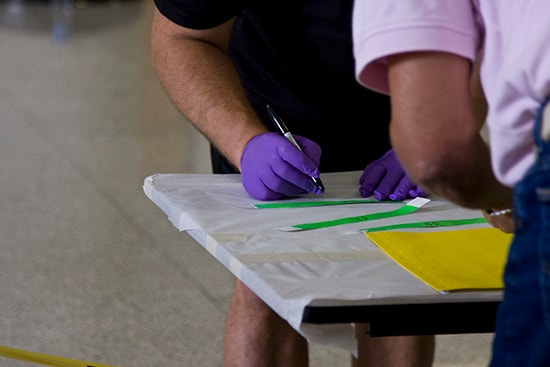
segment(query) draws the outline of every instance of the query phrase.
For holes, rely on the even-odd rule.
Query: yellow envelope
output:
[[[509,247],[512,238],[512,234],[506,234],[495,228],[479,228],[448,231],[426,232],[410,232],[394,231],[366,233],[364,234],[395,261],[414,275],[438,291],[478,290],[503,289],[502,277]]]

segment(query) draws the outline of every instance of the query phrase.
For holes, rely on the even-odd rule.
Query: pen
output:
[[[280,132],[285,138],[299,150],[303,152],[302,148],[300,146],[296,141],[291,133],[283,121],[274,111],[269,105],[265,105],[269,116]],[[323,193],[325,189],[323,184],[320,178],[316,177],[310,176],[311,180],[320,192]]]

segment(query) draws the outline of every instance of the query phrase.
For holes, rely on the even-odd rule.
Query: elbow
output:
[[[436,195],[448,199],[461,206],[468,207],[472,207],[471,200],[476,191],[472,174],[464,165],[451,154],[433,154],[420,152],[416,154],[407,154],[397,151],[398,156],[403,157],[402,162],[404,168],[410,179],[421,187],[426,193]]]
[[[422,156],[420,153],[403,159],[404,168],[407,173],[414,182],[423,187],[427,188],[438,185],[439,183],[448,182],[453,175],[453,172],[448,170],[448,163],[441,160],[436,157],[430,156]]]
[[[443,129],[435,122],[421,125],[404,123],[403,120],[393,120],[390,126],[392,145],[405,171],[411,180],[417,184],[428,193],[443,197],[463,206],[472,206],[467,202],[474,189],[473,184],[476,180],[477,166],[485,161],[486,155],[480,145],[481,141],[476,139],[472,129],[472,133],[463,127],[458,132],[455,124],[446,124],[447,128]]]
[[[447,181],[454,174],[450,164],[453,159],[444,146],[435,141],[425,140],[418,136],[412,136],[408,134],[392,135],[392,145],[398,158],[409,177],[416,183],[424,187],[429,187],[435,183]],[[405,138],[400,137],[405,136]]]

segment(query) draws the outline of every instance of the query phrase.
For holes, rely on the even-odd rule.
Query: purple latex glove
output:
[[[360,179],[360,192],[362,197],[367,197],[374,195],[377,200],[384,200],[388,199],[397,201],[420,196],[424,197],[426,195],[421,188],[411,181],[404,171],[393,150],[391,148],[383,157],[370,163],[365,169]]]
[[[241,170],[243,186],[250,195],[259,200],[275,200],[287,195],[294,195],[310,193],[320,193],[311,180],[311,176],[316,177],[320,175],[318,167],[322,150],[318,144],[304,137],[293,135],[303,152],[299,150],[284,137],[277,133],[270,132],[258,135],[251,139],[246,146],[241,159]]]

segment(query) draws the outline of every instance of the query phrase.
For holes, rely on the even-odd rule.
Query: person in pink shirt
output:
[[[365,87],[391,95],[392,113],[390,131],[393,148],[410,177],[427,191],[444,197],[466,207],[485,209],[492,224],[502,229],[513,228],[511,217],[516,225],[504,277],[505,284],[504,299],[498,311],[491,366],[550,366],[550,106],[550,24],[548,20],[549,2],[542,0],[500,1],[457,0],[356,0],[353,18],[354,50],[357,80]],[[474,117],[470,86],[474,62],[478,54],[481,61],[480,79],[488,105],[487,123],[489,134],[489,145],[485,143],[479,133],[480,124]]]

